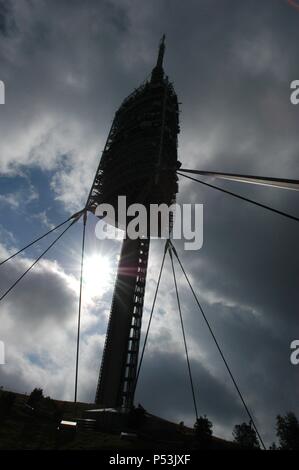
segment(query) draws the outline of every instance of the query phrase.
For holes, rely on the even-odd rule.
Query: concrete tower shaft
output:
[[[122,407],[129,408],[133,405],[134,390],[138,360],[142,316],[148,258],[149,240],[135,240],[125,239],[123,242],[108,326],[96,396],[96,403],[102,407],[117,408]]]

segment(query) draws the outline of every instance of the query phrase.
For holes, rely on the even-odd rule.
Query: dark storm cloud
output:
[[[298,178],[298,108],[290,104],[290,82],[299,76],[298,51],[299,12],[283,0],[247,1],[232,0],[172,1],[92,1],[87,2],[47,1],[0,2],[1,59],[0,78],[6,81],[7,101],[1,120],[0,164],[3,172],[36,166],[45,171],[51,170],[53,196],[59,197],[68,213],[85,198],[114,113],[122,99],[148,75],[155,60],[158,40],[164,31],[167,37],[165,69],[174,84],[181,102],[181,133],[179,143],[179,158],[185,167]],[[204,247],[197,253],[184,251],[181,243],[177,246],[212,324],[264,433],[269,441],[276,413],[298,408],[296,394],[298,371],[289,364],[289,344],[298,332],[298,224],[192,182],[180,178],[179,202],[200,202],[204,204]],[[242,418],[223,366],[204,326],[199,320],[197,309],[181,279],[180,283],[188,336],[205,354],[203,363],[197,360],[195,367],[201,409],[224,427],[231,429],[233,421]],[[159,348],[164,340],[168,345],[174,333],[167,331],[168,323],[161,338],[158,334],[151,340],[158,352],[147,360],[140,385],[140,401],[148,403],[154,412],[175,416],[180,414],[191,418],[192,408],[185,394],[184,362],[182,356],[167,354],[163,356]],[[294,214],[298,215],[298,194],[281,190],[246,187],[236,183],[215,182],[214,183]],[[167,296],[171,279],[168,265],[164,287],[167,304],[161,302],[158,309],[160,317],[176,308],[174,296]],[[163,390],[163,400],[148,392],[150,384],[152,389]],[[62,299],[56,310],[63,310],[70,299]],[[153,261],[158,260],[156,244],[153,243]],[[152,293],[154,275],[148,285]],[[94,395],[86,389],[86,397]]]
[[[28,328],[34,326],[36,329],[42,325],[44,319],[46,322],[50,319],[56,322],[58,319],[61,324],[66,321],[75,309],[76,301],[74,292],[66,283],[63,275],[53,266],[45,264],[32,271],[22,282],[22,288],[17,290],[12,294],[7,296],[4,302],[5,306],[11,306],[14,310],[14,317],[21,319],[24,315],[24,309],[26,309],[26,320]],[[13,283],[17,279],[21,276],[29,265],[15,262],[13,267],[2,268],[1,277],[1,290],[3,294]],[[48,315],[44,308],[50,305],[51,315]],[[35,295],[32,297],[32,285],[35,290]],[[72,308],[70,308],[73,302]]]
[[[160,409],[161,416],[169,419],[178,420],[178,416],[187,423],[192,425],[195,420],[195,416],[190,386],[185,359],[180,354],[155,351],[157,352],[145,356],[141,378],[136,399],[141,401],[148,411]],[[192,366],[194,372],[193,377],[196,388],[196,396],[199,409],[197,410],[201,415],[206,414],[214,421],[214,417],[220,425],[231,425],[242,418],[243,412],[234,395],[227,387],[216,378],[211,375],[200,363],[193,361]],[[168,371],[166,375],[164,371]]]
[[[8,36],[9,34],[15,30],[15,25],[12,12],[11,4],[9,0],[1,0],[0,3],[0,34],[4,36]]]

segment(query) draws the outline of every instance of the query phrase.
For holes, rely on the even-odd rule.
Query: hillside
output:
[[[147,415],[154,425],[155,432],[149,432],[139,431],[137,437],[131,440],[121,438],[120,432],[110,433],[90,428],[82,419],[85,411],[94,408],[95,404],[81,403],[44,399],[43,404],[34,410],[27,405],[28,396],[15,393],[15,400],[10,410],[6,410],[0,417],[0,449],[20,449],[49,450],[53,449],[86,450],[95,450],[158,449],[194,450],[201,448],[191,429],[185,427],[183,432],[178,425],[166,421],[152,415]],[[237,447],[232,443],[213,437],[212,441],[208,447],[212,449],[232,449]],[[58,429],[61,419],[80,422],[75,432],[63,431]],[[172,427],[172,433],[164,432],[165,424]],[[1,390],[0,394],[8,393]]]

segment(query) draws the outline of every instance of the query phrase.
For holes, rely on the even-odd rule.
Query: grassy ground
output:
[[[83,430],[77,430],[73,435],[57,430],[60,419],[71,420],[78,418],[82,418],[83,412],[87,409],[94,408],[94,404],[79,403],[55,401],[50,402],[59,410],[60,416],[53,418],[43,411],[38,413],[33,413],[25,406],[29,396],[16,394],[16,399],[9,413],[5,416],[0,417],[0,449],[50,450],[52,449],[87,450],[101,450],[152,449],[157,450],[161,449],[178,450],[196,449],[198,444],[193,435],[184,435],[180,436],[173,442],[168,442],[162,439],[155,439],[155,436],[140,436],[132,441],[121,439],[120,434],[108,434],[108,433]],[[221,440],[215,439],[212,448],[232,447],[232,444]]]

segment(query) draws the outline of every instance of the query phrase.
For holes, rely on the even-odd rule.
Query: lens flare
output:
[[[101,296],[109,287],[111,285],[112,277],[112,267],[110,261],[107,256],[98,254],[87,257],[84,266],[83,278],[84,282],[84,289],[88,298],[92,299],[93,298]]]

